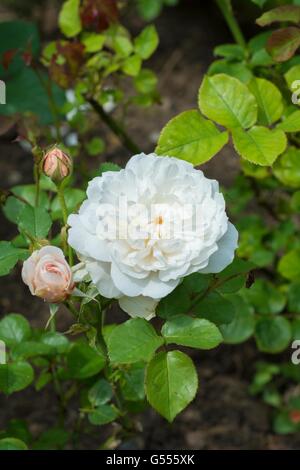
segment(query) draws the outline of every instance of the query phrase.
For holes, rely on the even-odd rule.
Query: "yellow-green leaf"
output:
[[[251,162],[263,166],[272,165],[280,154],[284,152],[287,144],[287,140],[283,131],[277,129],[273,130],[260,126],[255,126],[246,132],[240,128],[234,129],[232,134],[234,146],[236,150],[242,157]]]
[[[255,97],[257,101],[258,107],[258,122],[263,125],[270,125],[280,119],[283,109],[282,95],[278,88],[271,82],[265,79],[256,77],[249,83],[249,88]]]
[[[70,38],[75,36],[80,33],[81,29],[82,29],[79,11],[80,0],[66,0],[63,5],[59,15],[59,26],[61,30],[65,36]]]
[[[161,133],[155,153],[162,155],[173,156],[188,161],[194,165],[198,165],[211,159],[228,141],[228,132],[220,132],[212,122],[203,118],[197,110],[190,110],[182,113],[170,120]]]
[[[280,123],[277,126],[277,128],[282,130],[286,132],[292,132],[292,133],[300,131],[300,110],[297,110],[289,115],[289,116]]]
[[[235,78],[224,74],[219,74],[212,76],[206,76],[203,81],[199,91],[199,106],[202,113],[210,119],[227,128],[232,129],[239,127],[246,129],[254,125],[257,119],[257,105],[256,100],[252,93],[248,90],[247,86]]]

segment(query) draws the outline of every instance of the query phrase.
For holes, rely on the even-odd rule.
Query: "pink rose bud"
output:
[[[42,167],[44,174],[52,179],[55,183],[59,183],[71,173],[72,162],[69,156],[65,154],[62,150],[57,147],[54,147],[47,152],[44,157],[42,161]]]
[[[56,247],[47,245],[38,250],[33,252],[31,256],[24,262],[22,270],[22,278],[24,283],[27,284],[31,292],[31,294],[42,298],[48,302],[54,303],[63,302],[72,292],[74,288],[73,278],[71,269],[64,256],[62,250]]]

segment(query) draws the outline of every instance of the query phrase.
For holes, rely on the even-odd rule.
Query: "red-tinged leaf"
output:
[[[280,62],[284,62],[288,60],[293,56],[300,45],[300,29],[296,27],[288,27],[274,31],[268,40],[266,49],[270,54],[275,61]]]
[[[290,410],[289,416],[291,421],[295,424],[299,424],[300,422],[300,411],[298,410],[292,410],[291,412]]]
[[[80,11],[81,21],[84,28],[96,32],[100,32],[106,29],[113,23],[117,21],[119,14],[116,0],[83,0],[82,6]]]
[[[290,22],[296,24],[300,24],[300,6],[292,5],[285,5],[273,9],[266,12],[261,15],[256,21],[257,25],[264,26],[269,25],[276,22]]]
[[[32,53],[29,51],[25,51],[22,53],[22,57],[26,65],[29,66],[31,65],[33,58]]]
[[[9,49],[3,53],[2,60],[2,64],[5,70],[6,68],[6,71],[9,67],[13,59],[16,55],[18,51],[18,49]]]
[[[51,77],[57,84],[63,88],[67,88],[70,87],[78,76],[81,67],[84,61],[84,48],[83,44],[76,42],[70,42],[56,41],[56,53],[52,55],[49,70]],[[60,59],[63,59],[61,63]]]

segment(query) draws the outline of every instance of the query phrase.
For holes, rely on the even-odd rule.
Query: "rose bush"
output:
[[[21,261],[23,280],[32,294],[45,300],[50,315],[43,328],[32,328],[25,316],[13,312],[0,320],[0,339],[6,346],[7,362],[0,365],[0,390],[8,396],[32,385],[37,392],[48,386],[59,402],[56,426],[38,436],[32,435],[25,422],[10,423],[0,435],[0,448],[78,448],[83,434],[100,437],[96,427],[115,423],[101,448],[114,448],[141,429],[137,416],[148,404],[170,422],[195,398],[199,376],[187,349],[206,350],[216,348],[221,343],[238,344],[254,336],[259,352],[274,354],[284,351],[299,334],[300,315],[299,176],[297,159],[299,151],[300,116],[295,96],[291,99],[294,81],[299,71],[298,56],[293,57],[298,43],[280,29],[280,49],[270,30],[246,42],[234,16],[230,0],[216,1],[237,43],[218,46],[213,53],[220,58],[212,63],[199,88],[197,109],[185,111],[169,121],[161,132],[154,153],[144,155],[116,116],[123,119],[129,107],[147,107],[160,102],[155,74],[143,64],[157,49],[158,36],[154,25],[147,25],[134,39],[120,21],[121,6],[113,0],[81,2],[66,0],[59,14],[59,27],[64,37],[51,42],[42,49],[35,25],[16,21],[0,24],[0,38],[8,42],[2,70],[10,99],[9,105],[1,105],[0,111],[11,117],[18,134],[32,154],[34,184],[17,185],[0,193],[4,216],[17,227],[15,237],[0,242],[0,276],[8,275]],[[299,430],[298,368],[292,364],[259,363],[249,392],[261,395],[267,404],[276,409],[274,427],[277,432],[293,432]],[[229,141],[241,160],[238,178],[232,187],[220,190],[218,182],[206,178],[198,167],[219,153]],[[98,119],[117,137],[130,158],[124,169],[111,162],[103,162],[107,144],[99,135]],[[283,21],[298,22],[299,6],[289,5],[263,14],[257,22],[263,26]],[[70,322],[67,332],[57,332],[56,319],[61,314]],[[145,17],[155,16],[166,2],[160,1],[157,10],[138,9]],[[117,304],[130,315],[130,319],[116,308]],[[79,403],[78,413],[74,413],[74,403]],[[16,35],[7,34],[12,28]]]

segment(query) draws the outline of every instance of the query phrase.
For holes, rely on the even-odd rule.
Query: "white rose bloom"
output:
[[[68,242],[74,248],[100,294],[107,298],[118,298],[121,308],[134,317],[139,316],[149,319],[154,316],[157,302],[175,289],[183,277],[195,272],[206,273],[219,273],[232,262],[238,239],[237,230],[228,220],[225,210],[225,203],[217,182],[209,179],[187,162],[174,158],[140,154],[131,158],[124,169],[118,172],[106,172],[100,177],[96,177],[89,183],[87,191],[87,200],[83,202],[78,214],[69,215],[68,222],[70,226]]]

